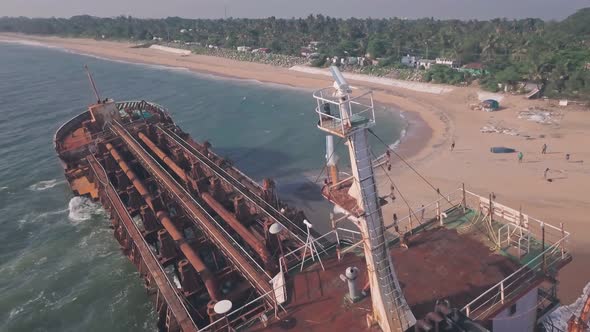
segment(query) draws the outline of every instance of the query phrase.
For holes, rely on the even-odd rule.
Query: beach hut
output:
[[[489,99],[482,102],[481,106],[484,111],[490,112],[499,110],[500,106],[499,102],[497,100]]]

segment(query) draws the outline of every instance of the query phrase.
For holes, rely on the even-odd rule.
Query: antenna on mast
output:
[[[97,100],[97,104],[101,102],[101,99],[98,91],[94,80],[92,75],[87,65],[84,65],[84,67],[86,71],[93,90]]]

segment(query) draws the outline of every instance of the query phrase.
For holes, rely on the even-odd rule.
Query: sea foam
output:
[[[69,203],[69,214],[68,216],[71,221],[75,222],[79,222],[88,220],[92,218],[92,216],[101,214],[103,210],[102,209],[99,204],[93,202],[88,198],[76,196],[71,199]]]
[[[55,179],[51,179],[53,180],[46,180],[40,181],[28,187],[29,190],[36,191],[43,191],[54,187],[58,185],[63,184],[66,182],[64,181],[59,181]]]

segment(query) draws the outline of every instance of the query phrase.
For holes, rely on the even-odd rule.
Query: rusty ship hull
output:
[[[217,321],[220,317],[214,311],[214,304],[223,299],[230,299],[234,307],[249,306],[231,323],[237,326],[245,324],[252,318],[277,307],[269,280],[280,270],[277,264],[278,244],[285,250],[299,247],[303,238],[303,213],[281,203],[275,195],[273,181],[265,179],[261,185],[234,168],[229,162],[212,152],[208,143],[198,144],[176,125],[163,107],[144,101],[118,102],[106,101],[94,105],[59,128],[54,137],[54,144],[73,194],[88,197],[101,203],[109,215],[116,238],[125,254],[137,268],[156,306],[159,328],[168,331],[196,331]],[[283,235],[270,238],[268,228],[277,222],[286,230]],[[174,277],[181,283],[180,289],[173,283]]]
[[[349,219],[357,228],[366,213],[350,194],[356,179],[326,180],[321,191],[330,202],[339,207],[343,214],[331,217],[332,230],[324,234],[317,234],[302,212],[285,204],[278,198],[273,180],[265,179],[260,184],[241,172],[229,161],[214,153],[209,142],[197,142],[176,125],[164,107],[145,101],[117,102],[106,100],[93,105],[60,127],[54,137],[55,148],[73,193],[100,202],[107,212],[115,238],[123,252],[137,269],[154,304],[160,331],[379,331],[378,316],[371,298],[370,275],[374,272],[368,265],[365,252],[370,246],[359,229],[348,229],[341,222]],[[383,227],[384,252],[396,266],[400,288],[417,322],[403,331],[505,331],[505,326],[534,326],[559,303],[556,296],[557,272],[572,259],[565,245],[570,233],[532,217],[469,191],[463,187],[419,208]],[[519,313],[524,302],[534,302],[536,308]],[[352,279],[346,276],[351,267],[359,276]],[[330,131],[339,119],[327,121]]]

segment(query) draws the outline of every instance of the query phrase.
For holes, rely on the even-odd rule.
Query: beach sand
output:
[[[374,89],[376,103],[393,105],[404,112],[409,123],[407,134],[396,151],[410,162],[416,170],[444,193],[459,188],[463,182],[467,189],[484,196],[494,192],[499,202],[518,209],[548,223],[558,226],[561,222],[572,235],[567,247],[573,254],[574,260],[560,272],[560,295],[563,302],[568,303],[576,299],[590,279],[590,112],[569,106],[564,108],[553,106],[556,102],[527,100],[522,96],[502,95],[500,112],[471,111],[470,106],[486,96],[476,87],[447,87],[444,93],[432,93],[403,88],[404,84],[387,85],[352,79],[351,84]],[[199,55],[181,56],[156,50],[143,48],[131,48],[129,43],[16,35],[0,35],[0,40],[27,40],[70,50],[76,52],[118,60],[187,68],[198,72],[228,77],[261,81],[313,89],[332,85],[331,77],[260,64]],[[395,162],[390,175],[413,207],[436,200],[436,193],[410,169],[401,162]],[[526,110],[530,105],[561,112],[560,122],[553,124],[542,124],[518,118],[518,112]],[[389,204],[383,209],[386,222],[395,210],[400,216],[407,215],[408,208],[398,199],[395,204]],[[492,154],[489,149],[495,146],[509,147],[524,152],[524,163],[518,164],[516,154]],[[519,132],[519,136],[496,133],[481,133],[480,128],[489,124]],[[383,196],[389,193],[389,179],[383,174],[379,174],[379,185]],[[549,175],[553,182],[544,181],[543,172],[547,167],[551,169]],[[541,147],[545,142],[548,146],[548,153],[541,156]],[[454,140],[457,145],[451,153],[450,144]],[[570,162],[565,160],[565,153],[571,154]]]

